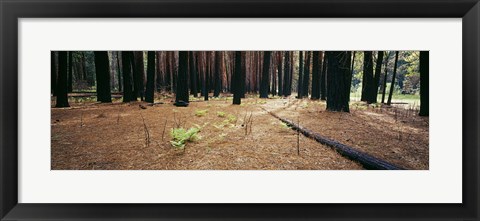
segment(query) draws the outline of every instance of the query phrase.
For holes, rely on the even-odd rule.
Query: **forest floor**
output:
[[[300,134],[270,115],[267,111],[299,123],[303,126],[324,136],[406,169],[419,169],[424,170],[429,168],[429,150],[428,117],[418,117],[416,107],[409,105],[395,105],[391,107],[379,105],[367,105],[362,102],[350,102],[351,113],[329,112],[325,111],[325,102],[307,99],[283,98],[260,99],[247,95],[247,99],[242,99],[242,105],[232,105],[232,97],[210,98],[209,102],[202,99],[193,99],[188,107],[174,107],[171,96],[157,94],[156,102],[164,103],[151,106],[143,102],[122,103],[120,98],[115,98],[112,104],[96,103],[94,99],[82,96],[71,96],[70,101],[71,108],[51,108],[51,170],[58,170],[353,170],[364,169],[359,163],[349,160],[330,148]],[[170,132],[174,127],[191,128],[200,128],[199,139],[192,142],[187,142],[184,149],[174,148],[170,142],[172,138]]]

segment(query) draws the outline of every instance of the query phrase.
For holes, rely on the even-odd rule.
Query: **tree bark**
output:
[[[65,51],[62,51],[58,52],[58,64],[59,62],[58,69],[58,77],[56,91],[57,92],[56,99],[56,106],[57,108],[64,107],[69,107],[68,98],[68,89],[67,74],[68,76],[67,69],[67,52]]]
[[[313,53],[312,64],[313,62],[312,73],[312,86],[311,99],[316,100],[320,98],[320,76],[321,64],[320,53],[322,53],[323,52],[315,51]]]
[[[364,55],[363,75],[361,101],[365,101],[368,103],[372,103],[372,90],[374,90],[374,86],[373,65],[373,55],[372,51],[366,51],[365,50]]]
[[[195,56],[194,52],[190,51],[189,54],[189,58],[190,76],[190,93],[195,97],[199,96],[198,95],[197,82],[197,69],[195,60]]]
[[[377,97],[379,88],[379,84],[381,72],[381,69],[383,61],[384,55],[384,51],[378,51],[377,59],[376,64],[374,80],[374,88],[371,92],[371,103],[377,103]]]
[[[241,92],[240,87],[239,89],[242,74],[241,73],[242,69],[241,64],[241,53],[240,51],[236,51],[235,54],[235,64],[234,68],[235,68],[232,79],[232,87],[231,85],[234,95],[233,100],[233,104],[236,105],[240,105],[241,103]]]
[[[422,116],[429,116],[429,51],[420,51],[420,59],[419,63],[420,75],[420,110],[419,115]]]
[[[94,52],[95,62],[95,66],[97,86],[97,101],[104,102],[111,102],[110,81],[110,75],[109,60],[108,53],[105,51],[96,51]]]
[[[388,63],[390,55],[390,51],[385,58],[384,77],[382,89],[382,96],[381,103],[384,104],[386,91],[386,87],[388,72]]]
[[[323,60],[322,71],[320,77],[320,99],[322,100],[326,100],[327,93],[326,92],[327,84],[326,86],[327,77],[328,57],[328,53],[326,52],[325,51]]]
[[[51,52],[51,92],[53,96],[57,96],[56,90],[57,86],[57,64],[56,60],[57,60],[56,56],[56,52],[52,51]]]
[[[390,87],[390,91],[387,103],[387,105],[391,105],[392,96],[393,96],[395,82],[397,66],[399,52],[397,50],[395,53],[394,69],[393,73],[392,80]]]
[[[188,105],[189,101],[188,80],[188,52],[186,51],[179,51],[179,65],[177,81],[176,98],[176,102],[175,102],[177,106],[183,106]]]
[[[123,51],[121,56],[122,58],[122,63],[123,93],[123,102],[129,102],[136,99],[132,89],[133,88],[132,81],[132,62],[133,52],[129,51]]]
[[[149,103],[153,103],[154,101],[154,97],[155,77],[155,62],[156,56],[154,51],[148,51],[147,56],[147,82],[145,94],[145,101]]]
[[[328,86],[327,91],[327,111],[334,111],[349,112],[349,103],[348,98],[347,91],[349,91],[349,86],[352,82],[348,82],[349,76],[351,74],[350,70],[351,58],[351,52],[343,51],[337,51],[333,52],[327,52],[328,60],[328,67],[327,82]]]
[[[260,93],[260,98],[268,98],[269,82],[270,64],[271,51],[265,51],[264,54],[263,71],[261,80]]]
[[[301,99],[302,97],[303,99],[303,73],[304,69],[303,52],[301,51],[299,51],[299,71],[297,85],[297,98]]]
[[[73,53],[74,52],[70,51],[68,53],[68,91],[70,94],[73,90]]]
[[[308,97],[309,91],[310,72],[311,53],[312,52],[309,51],[305,52],[305,58],[304,73],[303,80],[302,93],[302,97]]]

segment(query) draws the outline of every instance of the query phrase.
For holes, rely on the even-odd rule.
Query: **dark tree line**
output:
[[[104,51],[86,52],[51,52],[51,90],[53,95],[57,97],[57,107],[68,107],[67,93],[74,91],[73,83],[84,82],[95,87],[98,102],[111,102],[111,91],[118,90],[123,93],[123,101],[127,102],[140,100],[153,103],[155,99],[155,91],[160,92],[175,93],[176,104],[183,106],[188,105],[190,95],[208,100],[210,96],[219,97],[223,93],[233,93],[233,104],[240,104],[246,93],[258,93],[262,99],[271,96],[291,96],[294,84],[298,98],[306,98],[326,100],[328,111],[349,111],[349,103],[356,52],[346,51],[192,51],[147,51],[133,51],[111,52]],[[381,103],[385,102],[387,83],[387,68],[392,52],[377,51],[375,59],[373,51],[363,51],[363,71],[361,100],[370,103],[376,103],[380,88],[382,96]],[[420,113],[423,117],[428,115],[428,52],[421,51],[420,56],[421,108]],[[399,52],[396,50],[391,84],[386,104],[390,106],[395,82]]]

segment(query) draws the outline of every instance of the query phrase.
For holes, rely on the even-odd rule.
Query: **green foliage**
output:
[[[172,128],[171,133],[172,140],[170,142],[175,149],[184,149],[186,144],[186,142],[193,142],[202,138],[197,134],[201,131],[199,127],[193,127],[186,130],[183,128]]]
[[[287,124],[283,122],[280,122],[281,127],[284,129],[290,129],[290,126]]]
[[[230,114],[231,115],[228,115],[227,119],[229,123],[236,123],[237,119],[235,116]]]
[[[195,116],[199,117],[204,116],[208,113],[208,110],[206,109],[204,110],[196,110],[195,115]]]
[[[226,116],[226,113],[221,111],[218,111],[217,114],[218,117],[222,117],[222,118]]]

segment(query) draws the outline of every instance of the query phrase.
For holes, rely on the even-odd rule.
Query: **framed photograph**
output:
[[[479,220],[478,107],[479,44],[480,6],[477,0],[354,1],[338,0],[293,1],[289,0],[251,1],[113,1],[68,0],[60,1],[5,1],[0,2],[1,20],[0,131],[1,151],[0,220],[83,220],[124,219],[129,220],[236,219],[255,220],[288,219],[349,220],[377,219],[382,220]]]

